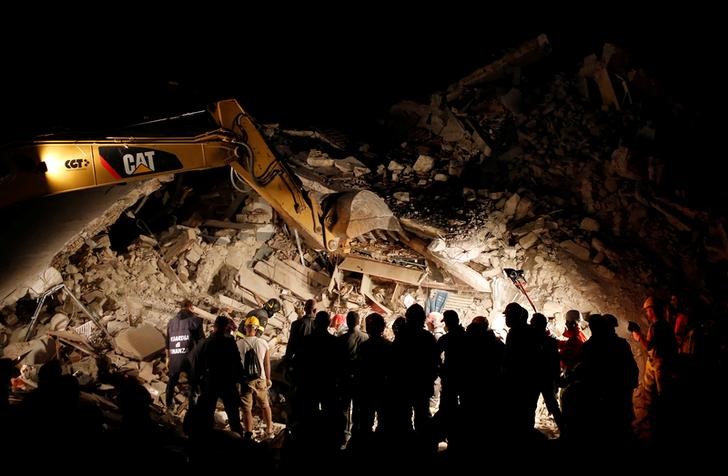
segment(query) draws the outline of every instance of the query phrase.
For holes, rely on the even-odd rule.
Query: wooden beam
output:
[[[348,257],[339,265],[338,269],[366,274],[393,281],[414,285],[419,285],[423,273],[420,271],[380,262],[354,257]]]

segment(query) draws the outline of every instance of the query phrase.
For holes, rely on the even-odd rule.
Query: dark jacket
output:
[[[182,360],[187,356],[204,337],[203,327],[201,319],[185,311],[181,311],[173,318],[169,322],[167,328],[166,347],[169,351],[170,360]]]

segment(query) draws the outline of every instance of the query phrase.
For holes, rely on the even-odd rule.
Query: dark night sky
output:
[[[3,78],[2,101],[5,114],[3,139],[55,130],[125,125],[149,117],[193,110],[222,97],[237,97],[259,120],[332,125],[356,125],[372,120],[393,103],[402,98],[422,98],[495,58],[503,48],[513,47],[543,31],[548,34],[554,47],[552,62],[572,72],[586,53],[598,51],[605,40],[630,47],[646,65],[687,99],[703,108],[705,93],[703,73],[695,77],[711,53],[706,35],[676,29],[669,23],[633,28],[604,28],[580,21],[581,30],[540,27],[515,28],[492,20],[442,20],[406,18],[383,24],[373,15],[353,24],[350,18],[278,23],[274,17],[267,18],[271,25],[250,30],[248,21],[237,24],[237,30],[192,27],[168,28],[172,33],[148,37],[149,30],[131,28],[117,31],[120,35],[66,34],[51,37],[44,47],[22,46],[13,37],[4,42],[4,59],[11,64]]]

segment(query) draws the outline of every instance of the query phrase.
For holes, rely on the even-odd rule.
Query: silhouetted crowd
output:
[[[650,296],[642,307],[650,327],[644,331],[631,321],[629,328],[637,353],[627,340],[617,335],[618,319],[610,314],[587,316],[588,330],[578,311],[567,311],[565,327],[559,339],[550,334],[548,319],[538,312],[531,315],[517,303],[508,304],[504,312],[508,332],[504,343],[490,328],[486,317],[476,316],[465,329],[455,311],[444,311],[442,321],[446,332],[438,338],[427,328],[425,308],[415,303],[392,324],[393,341],[385,337],[386,321],[379,313],[368,314],[362,323],[356,311],[347,313],[345,331],[332,334],[330,313],[316,310],[314,300],[307,301],[301,317],[292,323],[279,390],[285,397],[286,431],[275,436],[268,391],[273,384],[269,348],[261,335],[266,319],[281,307],[272,302],[250,314],[236,327],[228,316],[217,316],[212,335],[205,337],[188,301],[169,324],[167,339],[168,384],[166,402],[169,409],[175,408],[174,392],[181,373],[187,373],[188,407],[184,420],[185,439],[150,418],[151,396],[134,377],[113,376],[122,421],[110,427],[97,403],[81,400],[78,382],[72,375],[62,375],[59,361],[45,363],[38,376],[38,386],[17,406],[8,405],[8,387],[15,368],[3,359],[0,410],[5,438],[18,456],[32,457],[40,444],[47,458],[65,458],[80,451],[85,462],[101,462],[110,454],[129,454],[132,459],[122,457],[117,466],[133,468],[140,457],[149,458],[162,469],[226,467],[240,457],[248,469],[300,471],[345,467],[372,472],[380,467],[425,470],[440,466],[465,467],[507,457],[513,465],[536,466],[550,451],[566,451],[572,460],[604,457],[607,453],[656,455],[658,451],[692,451],[712,445],[709,436],[722,419],[722,391],[715,386],[723,371],[723,351],[699,319],[681,307],[676,297],[668,306]],[[533,427],[540,397],[560,430],[559,439],[551,441]],[[253,440],[253,409],[259,408],[267,429],[263,444]],[[230,432],[220,430],[214,419],[219,399],[223,403]],[[644,369],[639,368],[634,355],[644,356]]]

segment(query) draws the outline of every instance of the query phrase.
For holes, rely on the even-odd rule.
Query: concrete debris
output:
[[[514,194],[508,198],[503,206],[503,214],[507,217],[513,217],[516,213],[518,205],[520,201],[520,197],[518,194]]]
[[[236,222],[242,223],[263,224],[267,224],[273,222],[273,208],[267,203],[261,199],[258,198],[247,203],[242,210],[241,213],[236,215]]]
[[[315,149],[311,149],[306,160],[307,164],[316,167],[333,167],[334,163],[334,159],[329,156],[325,153]]]
[[[351,155],[342,159],[336,160],[333,165],[344,174],[352,174],[356,177],[361,177],[372,172],[366,165]]]
[[[394,198],[401,202],[409,202],[410,200],[410,196],[409,192],[394,192],[393,194]]]
[[[588,248],[580,245],[571,240],[566,240],[559,243],[559,246],[565,250],[578,258],[582,260],[589,260],[590,253]]]
[[[418,174],[426,174],[430,172],[434,167],[436,162],[434,158],[430,156],[424,155],[420,155],[415,162],[413,166],[413,171]]]
[[[115,346],[120,353],[130,358],[138,360],[146,360],[153,357],[164,350],[165,346],[165,337],[154,327],[146,324],[135,328],[132,328],[122,331],[115,337],[114,342]]]
[[[598,222],[592,218],[588,217],[584,217],[579,226],[583,230],[593,232],[599,232],[600,226]]]
[[[528,249],[535,244],[538,240],[538,236],[535,232],[530,232],[519,239],[518,243],[523,249]]]

